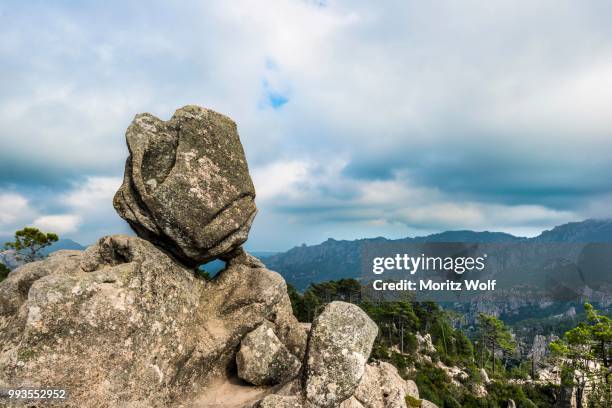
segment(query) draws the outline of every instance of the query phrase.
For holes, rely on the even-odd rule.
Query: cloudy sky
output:
[[[500,230],[527,236],[571,220],[612,216],[612,49],[612,4],[608,1],[305,1],[109,1],[3,1],[0,5],[0,236],[30,224],[88,244],[101,235],[129,231],[112,209],[111,199],[120,182],[127,153],[123,133],[136,112],[149,112],[167,120],[180,105],[199,104],[227,114],[237,121],[257,190],[259,211],[248,245],[251,250],[280,250],[328,238],[399,237],[452,229]]]

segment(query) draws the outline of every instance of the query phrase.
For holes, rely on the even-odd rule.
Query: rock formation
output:
[[[265,320],[258,328],[250,332],[242,339],[239,350],[236,357],[238,376],[242,379],[254,385],[275,385],[289,380],[296,377],[301,366],[301,362],[296,356],[292,355],[275,334],[273,325]]]
[[[286,293],[286,285],[280,275],[258,266],[234,262],[214,281],[206,281],[195,277],[192,271],[179,264],[148,242],[136,237],[115,236],[104,238],[85,251],[59,251],[42,261],[25,265],[12,273],[0,287],[0,313],[3,350],[0,361],[2,383],[39,385],[60,384],[70,390],[72,400],[88,406],[116,406],[128,402],[141,403],[145,406],[162,406],[204,388],[215,375],[223,375],[234,366],[235,351],[244,335],[264,322],[274,329],[274,324],[264,319],[274,319]]]
[[[419,400],[419,394],[415,384],[411,381],[404,381],[400,376],[395,367],[387,363],[382,362],[378,362],[366,366],[364,375],[353,397],[362,407],[402,407],[405,403],[406,395]]]
[[[256,212],[254,200],[255,192],[235,123],[229,118],[213,111],[195,106],[186,106],[176,111],[171,119],[165,122],[149,114],[137,115],[127,130],[126,137],[130,154],[126,164],[124,182],[114,198],[114,205],[119,214],[129,223],[139,236],[165,249],[186,265],[195,266],[227,254],[244,243]]]
[[[301,381],[290,385],[286,393],[294,395],[270,395],[259,403],[259,407],[276,406],[292,406],[320,408],[332,408],[337,407],[354,394],[362,378],[372,346],[379,329],[370,318],[357,306],[342,302],[332,302],[326,306],[322,313],[315,319],[309,336],[306,355],[304,359],[305,365]]]
[[[367,363],[378,328],[358,306],[340,302],[329,303],[310,328],[303,327],[293,315],[285,281],[241,248],[256,211],[253,187],[234,123],[228,118],[200,107],[188,106],[178,110],[170,121],[164,122],[148,114],[137,115],[126,134],[130,151],[123,185],[115,197],[115,207],[141,237],[106,236],[84,251],[58,251],[41,261],[30,263],[15,270],[0,285],[0,387],[65,387],[69,396],[64,407],[158,407],[177,406],[204,407],[405,408],[405,397],[419,398],[415,384],[401,379],[394,367],[384,363]],[[224,258],[227,266],[211,281],[195,275],[193,267],[212,258]],[[238,377],[256,386],[241,383]]]
[[[491,381],[490,380],[487,371],[483,368],[482,367],[479,371],[479,373],[481,380],[483,383],[484,384],[490,384]]]

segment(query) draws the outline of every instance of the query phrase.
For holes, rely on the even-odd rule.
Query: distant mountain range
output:
[[[555,227],[551,230],[544,231],[539,235],[532,238],[518,237],[507,233],[486,231],[480,232],[467,230],[455,231],[450,231],[419,237],[390,240],[382,237],[356,240],[336,240],[331,238],[321,244],[309,246],[303,245],[284,252],[261,258],[267,267],[280,273],[285,279],[299,290],[305,290],[310,283],[347,278],[355,278],[360,276],[361,268],[360,258],[363,246],[372,243],[422,243],[426,242],[469,243],[500,243],[533,242],[543,243],[554,242],[580,243],[587,242],[612,242],[612,220],[598,220],[591,219],[580,222],[574,222]]]

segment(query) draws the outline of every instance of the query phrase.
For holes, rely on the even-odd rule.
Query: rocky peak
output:
[[[130,155],[127,161],[124,182],[113,201],[118,213],[129,222],[140,237],[118,235],[105,237],[84,251],[59,251],[40,261],[20,266],[0,284],[0,388],[32,388],[65,387],[70,398],[65,405],[71,407],[157,407],[180,406],[232,408],[269,407],[346,408],[405,408],[405,395],[418,396],[415,386],[402,380],[394,368],[384,364],[367,365],[378,327],[358,306],[341,302],[329,303],[306,333],[293,314],[284,279],[241,248],[256,212],[254,189],[234,122],[224,116],[204,108],[189,106],[179,109],[167,123],[149,114],[137,115],[126,134]],[[192,267],[215,257],[226,261],[226,267],[212,280],[197,277]]]

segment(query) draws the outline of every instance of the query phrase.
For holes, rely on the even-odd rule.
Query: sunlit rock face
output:
[[[119,215],[127,221],[139,236],[156,244],[169,252],[187,266],[195,266],[228,254],[246,241],[250,227],[256,213],[255,192],[235,123],[229,118],[214,111],[196,106],[186,106],[177,110],[169,121],[163,121],[148,113],[137,115],[126,131],[126,139],[130,154],[126,164],[124,182],[114,197],[114,205]]]

